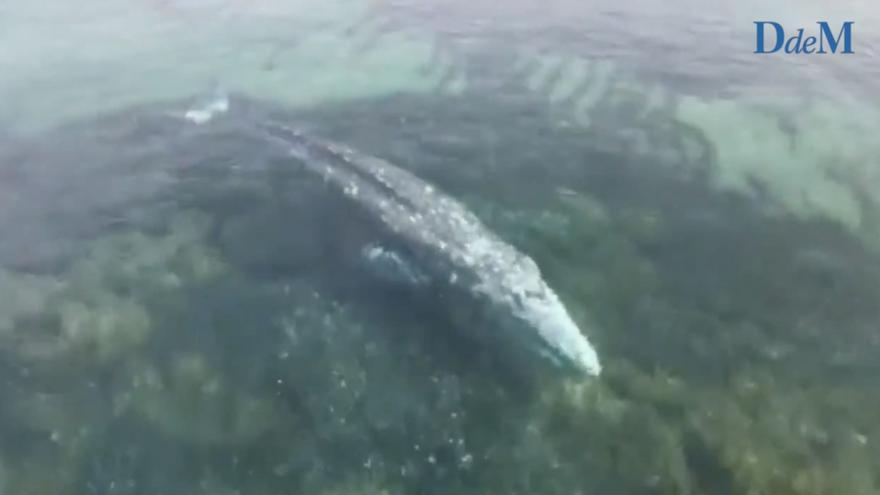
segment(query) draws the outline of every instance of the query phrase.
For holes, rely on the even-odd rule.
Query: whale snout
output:
[[[591,376],[598,376],[602,369],[598,355],[596,350],[568,313],[562,304],[554,301],[552,312],[544,313],[543,318],[536,321],[540,333],[545,344],[556,357],[557,361],[578,372]]]
[[[541,353],[556,363],[568,368],[574,368],[577,372],[593,376],[599,375],[602,369],[597,352],[586,336],[580,329],[556,294],[546,285],[542,284],[541,290],[532,292],[531,296],[521,297],[516,312],[528,324],[531,332],[537,333]]]
[[[584,337],[584,344],[574,357],[573,361],[578,370],[591,376],[597,376],[601,373],[602,369],[597,352]]]

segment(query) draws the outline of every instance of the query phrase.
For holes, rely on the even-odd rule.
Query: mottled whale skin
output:
[[[343,145],[311,136],[296,128],[275,122],[262,122],[256,125],[268,139],[282,145],[289,156],[302,163],[306,170],[323,178],[328,187],[337,191],[375,222],[395,244],[405,248],[407,258],[435,283],[461,292],[493,309],[492,314],[508,339],[526,343],[531,352],[536,351],[559,365],[590,375],[599,375],[601,368],[596,351],[571,317],[557,295],[544,280],[536,263],[492,232],[471,212],[460,203],[412,174],[384,160],[358,152]],[[366,247],[365,254],[372,257],[383,256],[382,247]]]

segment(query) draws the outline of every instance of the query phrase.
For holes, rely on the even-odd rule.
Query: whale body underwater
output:
[[[454,300],[481,307],[490,314],[491,332],[484,332],[517,348],[548,359],[555,365],[582,375],[599,375],[601,368],[597,352],[575,322],[557,295],[547,284],[534,260],[516,249],[485,226],[479,218],[461,203],[413,174],[382,159],[359,152],[342,144],[319,138],[281,122],[264,120],[254,123],[259,134],[282,150],[287,157],[300,163],[306,171],[319,177],[330,190],[364,215],[382,235],[383,241],[365,244],[359,252],[365,261],[386,271],[396,272],[403,282],[458,296]]]

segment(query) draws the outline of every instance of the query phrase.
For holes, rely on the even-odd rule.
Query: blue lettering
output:
[[[817,38],[814,36],[810,36],[805,39],[803,46],[803,52],[807,54],[811,54],[815,52],[813,48],[817,41]]]
[[[825,54],[825,43],[826,39],[831,53],[836,53],[842,37],[844,43],[842,53],[847,54],[853,54],[852,45],[852,26],[855,21],[850,21],[844,22],[836,39],[826,21],[820,21],[816,23],[820,26],[820,47],[818,53]]]
[[[805,29],[801,28],[797,30],[797,35],[790,38],[785,42],[785,53],[801,53],[801,43]]]
[[[774,53],[781,49],[784,43],[784,29],[780,24],[770,21],[754,21],[757,30],[756,47],[755,53],[761,54]],[[764,27],[769,24],[774,28],[776,36],[776,44],[772,50],[767,51],[765,45]]]

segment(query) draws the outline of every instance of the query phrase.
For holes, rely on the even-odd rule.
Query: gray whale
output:
[[[266,139],[283,147],[284,153],[302,164],[308,172],[322,178],[327,186],[364,214],[394,246],[368,245],[361,250],[364,257],[383,266],[401,268],[412,283],[430,284],[448,292],[464,295],[460,299],[477,303],[491,312],[493,321],[508,340],[523,344],[529,352],[536,352],[558,365],[590,375],[599,375],[601,368],[596,351],[571,317],[555,292],[548,286],[535,262],[493,233],[471,212],[459,202],[412,174],[382,159],[361,153],[343,145],[308,135],[301,130],[281,123],[261,121],[255,125]]]

